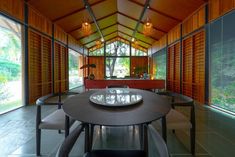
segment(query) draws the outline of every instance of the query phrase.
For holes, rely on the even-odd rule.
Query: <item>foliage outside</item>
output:
[[[157,79],[164,79],[165,81],[166,77],[166,49],[163,49],[157,52],[153,55],[153,75],[154,75],[153,77]]]
[[[79,62],[79,57],[82,56],[78,53],[70,49],[69,50],[69,89],[71,89],[82,85],[83,79],[80,75],[79,77],[79,69],[80,71]]]
[[[106,77],[121,77],[130,76],[130,58],[128,57],[117,57],[120,56],[129,56],[129,45],[126,44],[120,41],[116,41],[111,43],[106,46],[106,55],[111,57],[107,57],[106,60]]]
[[[10,21],[3,17],[0,17],[0,34],[1,38],[0,47],[0,101],[0,113],[3,113],[10,110],[20,106],[22,106],[22,95],[21,68],[21,61],[22,55],[21,48],[21,41],[20,26]],[[4,27],[3,23],[4,24],[10,27],[9,28],[5,27]]]

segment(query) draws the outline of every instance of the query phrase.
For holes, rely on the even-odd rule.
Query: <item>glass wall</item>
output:
[[[80,71],[80,67],[81,67],[83,63],[83,59],[82,55],[75,51],[71,49],[69,49],[69,89],[70,89],[83,85],[83,73],[81,69]]]
[[[235,11],[215,21],[210,24],[209,38],[210,60],[210,84],[211,104],[218,107],[235,113],[235,56],[235,31],[233,31],[235,27]]]
[[[19,107],[23,105],[22,102],[22,97],[23,93],[22,86],[22,42],[21,37],[22,39],[21,25],[18,24],[2,16],[0,16],[0,34],[1,38],[0,47],[0,101],[0,114],[14,109]]]
[[[166,77],[166,48],[163,49],[153,54],[153,78],[158,79],[164,79],[165,81]]]

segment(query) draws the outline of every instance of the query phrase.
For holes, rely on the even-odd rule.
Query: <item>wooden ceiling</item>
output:
[[[89,49],[95,45],[95,41],[100,39],[101,37],[89,12],[85,7],[83,0],[29,0],[28,3],[41,12],[45,16],[52,20],[55,23],[61,26],[66,32],[70,34],[82,44]],[[179,23],[203,4],[207,0],[151,0],[149,4],[149,9],[146,10],[139,26],[136,31],[135,37],[138,41],[139,45],[145,48],[150,47],[153,43],[159,39],[172,28]],[[107,41],[116,37],[120,37],[130,41],[138,21],[144,8],[146,0],[87,0],[95,16],[97,22],[104,37],[105,41]],[[142,32],[143,28],[143,24],[148,16],[153,24],[154,29],[151,36],[145,36]],[[82,36],[81,27],[84,18],[88,18],[92,27],[92,34],[89,36]]]

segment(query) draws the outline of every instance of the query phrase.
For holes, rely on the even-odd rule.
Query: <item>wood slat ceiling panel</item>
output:
[[[159,11],[163,12],[174,17],[182,20],[188,16],[188,15],[194,11],[201,5],[206,1],[202,0],[153,0],[150,2],[150,6],[155,9]],[[139,0],[135,0],[137,1]]]
[[[132,36],[133,32],[133,30],[127,28],[121,25],[118,25],[118,30],[122,32],[124,32],[130,36]]]
[[[117,25],[113,25],[115,26],[112,26],[103,30],[102,31],[104,36],[110,33],[118,30],[118,26]]]
[[[84,35],[82,32],[81,28],[79,29],[77,29],[77,30],[70,33],[75,39],[79,39],[85,36]],[[91,23],[92,33],[96,33],[97,30],[95,24],[93,23],[92,25]]]
[[[122,32],[118,32],[118,35],[123,38],[129,41],[131,41],[131,37],[128,35]],[[138,40],[138,44],[143,47],[146,48],[148,48],[150,45],[141,41],[137,39]]]
[[[56,22],[59,25],[63,28],[64,28],[65,31],[68,32],[74,29],[74,28],[78,28],[77,27],[82,25],[82,21],[83,22],[85,17],[89,19],[90,22],[93,20],[91,19],[89,14],[87,10],[83,10],[79,12],[77,12],[77,13],[70,16],[68,16]]]
[[[110,39],[114,38],[118,36],[118,33],[116,32],[113,33],[108,35],[103,38],[106,40],[106,41]],[[90,43],[84,46],[88,47],[86,48],[90,48],[94,46],[95,46],[95,41]]]
[[[118,23],[122,24],[134,29],[137,23],[137,21],[131,19],[123,15],[119,14],[118,13],[117,20],[118,18]]]
[[[145,41],[148,43],[149,43],[153,44],[155,41],[155,40],[149,37],[144,35],[137,32],[135,37],[140,40]]]
[[[117,1],[115,0],[105,0],[104,2],[100,3],[97,5],[95,5],[91,7],[95,15],[95,16],[97,19],[102,17],[106,16],[106,15],[117,11]]]
[[[47,17],[51,19],[55,19],[69,13],[74,11],[78,9],[80,9],[84,7],[83,2],[80,0],[65,0],[67,1],[61,0],[32,0],[28,2],[36,8],[42,13],[47,16]]]
[[[151,21],[155,27],[165,31],[166,32],[167,32],[178,23],[178,21],[168,18],[155,12],[148,10],[147,11],[142,20],[142,22],[145,22],[148,16],[148,19],[149,17]]]
[[[98,21],[98,23],[101,29],[113,24],[117,22],[117,14],[115,14],[113,15]]]
[[[152,29],[152,33],[150,37],[153,37],[155,39],[160,39],[165,33],[162,32],[158,30],[154,29]],[[140,23],[138,30],[138,32],[144,33],[143,32],[143,24]]]
[[[95,33],[85,38],[83,38],[79,41],[83,44],[84,44],[99,38],[100,36],[98,32]]]
[[[109,16],[106,18],[99,20],[98,23],[101,29],[101,30],[107,27],[116,23],[117,19],[117,15],[115,14],[111,16]],[[75,31],[71,32],[71,35],[77,39],[82,39],[80,38],[84,37],[81,31],[81,27],[80,29],[78,29]],[[92,33],[96,32],[94,33],[98,32],[97,31],[96,27],[94,23],[91,24],[92,28]]]
[[[123,13],[136,19],[139,19],[141,13],[143,9],[144,8],[138,5],[134,4],[131,2],[127,0],[117,0],[117,5],[118,11]]]

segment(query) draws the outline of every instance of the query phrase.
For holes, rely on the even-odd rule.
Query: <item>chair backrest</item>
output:
[[[62,144],[59,148],[57,152],[56,157],[67,157],[70,152],[72,149],[76,141],[80,135],[84,128],[84,125],[82,124],[81,123],[78,127],[73,130],[67,138],[65,138],[64,142]]]
[[[149,156],[152,156],[157,157],[155,156],[162,157],[169,157],[169,155],[167,147],[165,142],[161,136],[152,125],[148,125],[148,136],[149,138],[147,139],[151,140],[151,143],[153,143],[151,151],[148,152],[152,153],[150,152],[154,153],[153,155],[149,154]]]
[[[130,88],[126,85],[109,85],[105,88]]]

